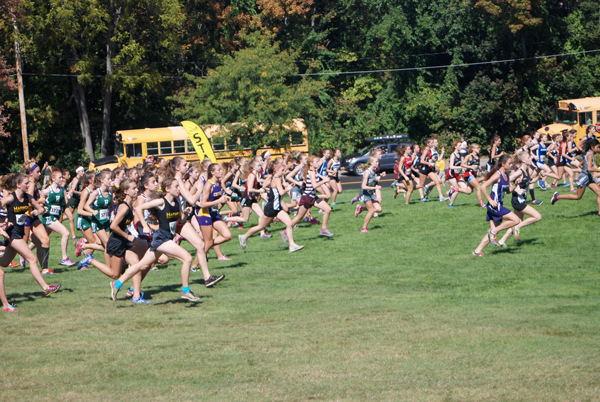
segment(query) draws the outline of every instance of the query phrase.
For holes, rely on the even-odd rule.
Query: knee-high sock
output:
[[[41,257],[42,255],[41,265],[42,269],[46,269],[48,268],[49,252],[49,248],[41,247]]]

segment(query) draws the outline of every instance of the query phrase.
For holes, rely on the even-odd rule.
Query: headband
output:
[[[281,167],[285,165],[282,163],[281,163],[275,167],[274,170],[275,171],[279,169]]]
[[[31,174],[36,168],[40,168],[39,167],[38,165],[34,163],[34,165],[30,168],[29,173]]]
[[[85,170],[84,168],[80,166],[80,168],[79,166],[76,170],[76,174],[77,174]]]

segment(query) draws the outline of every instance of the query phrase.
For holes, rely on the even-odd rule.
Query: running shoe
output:
[[[421,197],[421,202],[429,202],[430,200],[426,197],[422,198]]]
[[[287,231],[282,231],[280,232],[282,239],[282,240],[284,243],[288,243],[288,238],[286,232]]]
[[[394,191],[394,199],[398,198],[397,197],[398,192],[397,189]]]
[[[555,182],[551,184],[551,186],[554,190],[556,187],[557,183]]]
[[[197,272],[198,268],[198,266],[192,266],[191,268],[190,266],[190,271],[193,272]]]
[[[223,261],[231,261],[231,258],[226,257],[228,256],[223,255],[222,256],[218,258],[218,260]]]
[[[45,290],[44,291],[45,296],[48,296],[56,292],[60,289],[61,285],[60,284],[56,285],[50,284],[48,288]]]
[[[544,183],[541,179],[537,181],[537,183],[540,189],[543,187],[543,183]]]
[[[77,236],[72,236],[72,240],[76,240],[77,238]]]
[[[362,207],[359,203],[359,205],[357,205],[357,207],[355,211],[355,218],[357,218],[362,211]]]
[[[543,191],[547,191],[548,189],[546,185],[544,185],[544,186],[539,188]]]
[[[308,223],[314,224],[318,224],[321,222],[319,221],[314,218],[313,218],[309,220],[308,219]]]
[[[553,196],[551,200],[551,205],[553,205],[558,201],[559,197],[559,193],[557,192],[556,191],[553,195]]]
[[[475,251],[473,251],[472,254],[472,256],[477,257],[483,257],[484,255],[484,253],[483,252],[479,252],[479,253]]]
[[[360,233],[367,233],[369,230],[365,228],[364,228],[360,230]]]
[[[66,259],[61,260],[61,263],[59,264],[66,266],[72,266],[76,264],[76,263],[72,261],[67,257]]]
[[[49,269],[42,269],[41,273],[42,275],[51,274],[49,271]]]
[[[273,222],[279,222],[280,221],[279,218],[274,218]]]
[[[498,242],[498,246],[502,248],[507,248],[506,244],[501,242]]]
[[[339,204],[336,203],[334,203],[330,206],[336,206]]]
[[[319,210],[318,213],[320,214],[324,214],[324,211],[323,210]]]
[[[115,282],[117,281],[112,281],[110,282],[111,292],[111,298],[113,301],[117,301],[117,295],[119,291],[119,289],[115,286]]]
[[[532,200],[532,204],[535,205],[542,205],[543,203],[543,201],[534,200],[533,202]]]
[[[489,229],[487,233],[488,235],[489,241],[490,241],[492,245],[497,246],[496,236],[497,235],[490,230],[492,229]]]
[[[225,275],[216,276],[212,276],[212,274],[205,282],[206,287],[211,287],[213,286],[225,278]]]
[[[138,298],[132,298],[132,303],[141,304],[148,304],[152,303],[152,301],[144,299],[143,296],[143,295]]]
[[[237,228],[239,230],[243,230],[244,229],[243,225],[240,224]]]
[[[329,237],[333,237],[334,235],[334,234],[330,232],[326,229],[321,229],[320,233],[318,234],[321,236]]]
[[[289,247],[289,252],[291,253],[297,251],[298,251],[304,248],[304,245],[294,245]]]
[[[479,206],[482,208],[486,208],[486,206],[481,199],[480,201],[479,199]]]
[[[449,205],[448,208],[454,208],[454,205]]]
[[[574,190],[570,190],[571,193],[577,193],[577,190],[573,189]]]
[[[80,269],[87,268],[90,264],[94,257],[92,253],[90,253],[86,255],[85,256],[78,264],[77,267],[78,271]]]
[[[351,201],[351,205],[358,201],[360,196],[360,194],[356,195]]]
[[[266,231],[265,233],[260,235],[261,238],[264,239],[268,239],[273,237],[272,235],[267,233]]]
[[[243,235],[239,235],[238,237],[240,245],[243,250],[246,250],[246,246],[247,242],[245,237]]]
[[[439,196],[439,201],[441,202],[448,201],[450,198],[442,196]]]
[[[16,268],[21,266],[13,261],[10,261],[12,262],[8,265],[12,268]]]
[[[74,244],[76,248],[76,257],[80,257],[81,255],[84,243],[84,239],[83,238],[78,241],[74,242]]]
[[[520,229],[516,227],[513,227],[513,233],[516,239],[520,241],[521,240],[520,233]]]
[[[199,297],[195,295],[192,291],[189,291],[189,292],[181,294],[181,298],[196,302],[197,301],[200,299]]]
[[[430,190],[428,186],[424,186],[423,188],[425,197],[426,199],[429,192],[429,190]]]
[[[27,262],[25,258],[21,256],[20,259],[20,265],[25,268],[26,268],[26,266]]]
[[[563,185],[565,187],[567,187],[571,184],[568,182],[564,182]]]
[[[133,288],[129,288],[126,293],[126,297],[132,297],[134,294]],[[141,297],[143,297],[144,292],[141,292]]]
[[[4,310],[2,311],[7,312],[18,312],[18,308],[17,310],[14,304],[10,304],[2,309]]]

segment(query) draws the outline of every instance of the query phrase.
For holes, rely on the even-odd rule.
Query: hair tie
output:
[[[39,167],[35,162],[34,165],[30,168],[29,173],[31,174],[36,168],[40,168]]]

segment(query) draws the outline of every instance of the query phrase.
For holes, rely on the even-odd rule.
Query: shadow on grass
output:
[[[237,263],[225,266],[219,267],[212,267],[209,269],[213,270],[224,269],[233,268],[237,268],[242,267],[249,264],[246,262],[237,262]],[[257,250],[256,252],[258,252]]]
[[[192,302],[192,301],[185,299],[182,298],[178,299],[173,299],[158,303],[152,303],[155,305],[176,304],[186,304],[185,307],[187,308],[191,308],[198,307],[204,302],[200,301]]]
[[[503,254],[505,253],[512,254],[523,246],[528,245],[534,245],[541,244],[537,241],[538,239],[536,238],[530,238],[532,239],[527,239],[515,242],[512,246],[508,246],[508,248],[503,248],[497,249],[491,252],[493,254]]]
[[[37,299],[46,297],[43,291],[36,291],[38,292],[23,293],[19,293],[7,294],[7,298],[11,300],[11,302],[20,303],[29,301],[33,301]],[[66,288],[61,286],[60,290],[56,293],[54,293],[47,297],[52,297],[52,296],[62,292],[66,292],[73,293],[73,289]]]

